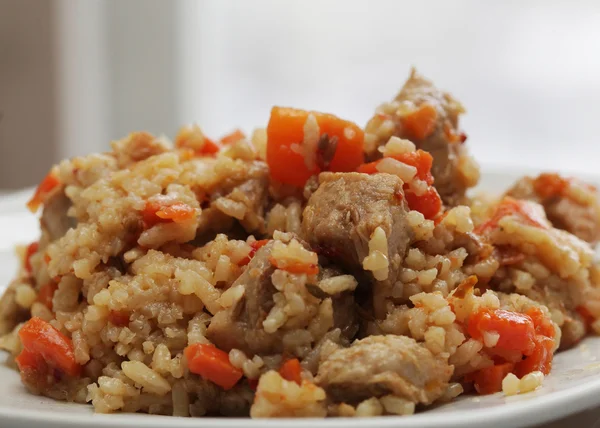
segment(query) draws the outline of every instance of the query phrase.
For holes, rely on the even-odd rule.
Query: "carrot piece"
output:
[[[434,181],[431,171],[433,162],[433,158],[429,152],[418,149],[417,151],[392,156],[392,158],[411,166],[415,167],[417,170],[417,178],[424,181],[429,185],[432,185]]]
[[[411,191],[408,182],[403,186],[405,197],[410,209],[419,211],[428,219],[434,219],[438,214],[442,208],[442,201],[436,189],[431,186],[434,181],[431,170],[433,159],[429,153],[419,149],[414,152],[391,156],[394,159],[411,166],[417,169],[417,178],[427,183],[429,187],[423,195],[418,196]],[[374,174],[378,172],[377,165],[381,160],[360,165],[357,169],[358,173]]]
[[[430,186],[426,192],[422,195],[418,196],[411,191],[405,189],[405,198],[411,210],[415,210],[421,212],[427,220],[435,218],[442,208],[442,201],[437,191],[434,187]]]
[[[335,153],[327,169],[328,171],[337,172],[351,172],[364,162],[364,131],[358,126],[355,123],[338,118],[334,115],[319,113],[316,117],[319,124],[321,136],[327,134],[329,138],[336,137],[338,140]]]
[[[281,367],[279,371],[280,375],[286,380],[295,382],[300,386],[302,382],[301,371],[302,371],[300,363],[298,359],[290,359],[285,362]]]
[[[37,188],[32,198],[28,201],[26,205],[29,210],[34,213],[38,210],[39,206],[43,204],[50,193],[57,187],[61,184],[57,177],[51,172],[46,175],[46,176],[40,183]]]
[[[156,212],[156,216],[164,220],[171,220],[175,222],[180,222],[188,220],[194,217],[195,213],[194,209],[188,205],[183,203],[176,203],[162,208]]]
[[[243,371],[235,367],[230,363],[228,354],[212,345],[196,343],[188,346],[184,350],[184,354],[186,358],[190,372],[197,374],[227,390],[231,389],[243,377]]]
[[[147,201],[142,213],[142,218],[146,229],[147,229],[161,222],[167,222],[171,221],[178,222],[182,222],[193,218],[195,214],[195,210],[188,205],[180,202],[177,202],[171,205],[164,206],[157,202],[153,201]]]
[[[537,335],[534,340],[534,349],[532,353],[523,360],[519,362],[515,365],[515,373],[518,377],[522,377],[527,374],[533,371],[540,371],[545,374],[549,374],[551,370],[552,365],[554,341],[550,338],[542,335]]]
[[[226,135],[220,139],[220,143],[225,144],[232,144],[238,141],[246,138],[246,136],[241,130],[237,129],[236,130]]]
[[[414,152],[405,153],[391,156],[390,157],[408,165],[415,167],[417,169],[417,173],[416,177],[424,181],[429,185],[432,185],[434,181],[431,171],[433,160],[431,154],[425,151],[419,149]],[[377,166],[381,160],[380,160],[360,165],[357,169],[357,172],[371,174],[378,173]]]
[[[32,354],[44,360],[49,367],[58,369],[71,376],[79,376],[82,367],[75,360],[73,344],[71,340],[47,322],[37,317],[34,317],[25,323],[18,333],[26,353],[22,358],[25,364],[31,363],[32,358]]]
[[[48,309],[53,310],[53,296],[58,287],[58,285],[54,282],[48,282],[42,286],[38,292],[36,301],[37,301],[45,305]]]
[[[482,395],[491,394],[502,390],[502,381],[506,375],[512,371],[515,366],[511,363],[501,363],[480,370],[466,377],[474,382],[474,386],[477,392]]]
[[[536,333],[550,338],[554,338],[556,332],[552,323],[550,319],[544,315],[540,308],[532,307],[526,311],[526,315],[528,315],[532,320],[535,326]]]
[[[278,269],[286,270],[288,272],[296,274],[301,274],[314,275],[318,274],[319,270],[318,265],[314,264],[291,263],[283,262],[272,257],[270,259],[271,264]]]
[[[121,311],[111,310],[109,313],[108,317],[108,321],[112,323],[114,325],[118,327],[122,327],[127,325],[129,324],[130,316],[129,312],[125,311]]]
[[[238,262],[239,267],[240,266],[244,266],[248,264],[252,259],[257,251],[262,247],[267,244],[270,240],[268,239],[264,239],[266,240],[259,240],[255,241],[250,244],[251,248],[249,254]]]
[[[370,174],[374,174],[378,173],[377,166],[380,161],[373,161],[375,162],[366,163],[361,165],[357,168],[357,172],[361,173]]]
[[[418,140],[422,140],[428,137],[432,134],[436,127],[437,113],[435,107],[430,104],[425,103],[412,112],[402,117],[402,123],[404,127],[410,135]]]
[[[212,140],[205,136],[205,140],[204,145],[200,153],[205,154],[214,154],[219,152],[220,150],[220,146]]]
[[[472,338],[481,339],[486,332],[499,334],[499,338],[494,348],[505,351],[519,351],[526,355],[530,355],[534,350],[535,345],[534,340],[536,334],[533,320],[527,315],[498,309],[493,311],[488,309],[482,309],[469,317],[467,331]]]
[[[24,266],[27,272],[30,273],[32,272],[32,268],[30,260],[31,256],[37,252],[39,248],[39,242],[35,241],[28,245],[26,249],[24,262]]]
[[[556,173],[541,173],[533,182],[533,186],[536,193],[543,198],[548,198],[563,195],[566,190],[569,186],[569,182]]]
[[[311,176],[320,172],[321,168],[317,164],[311,169],[306,165],[304,156],[293,150],[292,145],[302,145],[304,138],[304,126],[310,114],[314,115],[319,127],[319,136],[327,135],[329,139],[336,138],[337,142],[334,153],[326,169],[335,172],[346,172],[353,171],[364,162],[363,148],[364,144],[364,132],[356,124],[341,119],[333,115],[277,106],[272,108],[269,122],[267,128],[267,160],[272,178],[280,182],[295,186],[302,187]]]
[[[179,148],[185,148],[192,149],[196,155],[211,155],[219,152],[221,147],[212,140],[205,136],[199,127],[194,125],[195,126],[181,128],[175,138],[175,146]]]

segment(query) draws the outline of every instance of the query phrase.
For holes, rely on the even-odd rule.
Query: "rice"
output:
[[[383,406],[377,398],[373,397],[364,401],[359,404],[356,408],[355,417],[371,417],[378,416],[382,415],[383,411]]]
[[[147,390],[158,395],[164,395],[171,390],[170,384],[161,376],[155,371],[151,369],[143,363],[138,361],[124,361],[121,366],[124,374],[138,384]]]
[[[398,176],[403,182],[409,183],[417,174],[417,170],[414,166],[408,165],[395,159],[391,158],[385,158],[377,164],[377,170],[382,173],[386,173]]]
[[[563,344],[577,343],[589,329],[600,332],[600,269],[589,246],[566,232],[552,228],[541,207],[533,204],[506,211],[505,200],[478,199],[469,205],[463,190],[477,182],[479,170],[464,151],[456,117],[463,108],[448,95],[437,105],[428,105],[441,94],[432,89],[424,100],[399,99],[383,104],[365,129],[365,159],[377,162],[372,178],[360,173],[324,173],[321,178],[351,177],[359,192],[366,181],[391,180],[395,186],[384,198],[370,200],[383,208],[367,215],[364,200],[347,201],[335,194],[328,203],[317,204],[323,183],[316,175],[291,184],[276,181],[266,162],[268,137],[266,129],[256,129],[249,140],[239,132],[219,142],[211,141],[197,125],[180,130],[173,143],[140,131],[112,143],[112,152],[63,161],[51,170],[48,180],[59,183],[42,196],[41,238],[37,244],[19,250],[22,267],[0,301],[0,346],[17,358],[23,382],[31,392],[62,400],[91,403],[96,412],[138,412],[189,417],[209,415],[267,417],[299,417],[409,415],[436,402],[451,400],[468,390],[484,391],[480,374],[494,365],[509,362],[521,374],[520,362],[532,357],[529,349],[505,349],[505,329],[479,325],[477,320],[504,316],[506,311],[532,325],[548,359]],[[314,114],[306,112],[289,147],[310,172],[329,168],[322,162],[339,153],[340,145],[361,137],[359,128],[347,123],[334,132]],[[422,151],[425,143],[450,138],[456,191],[449,194],[438,171],[432,170],[445,206],[433,214],[415,204],[435,197],[427,167],[431,158]],[[66,352],[52,359],[31,345],[27,329],[39,322]],[[502,380],[505,395],[534,391],[543,382],[544,372],[531,372],[519,379],[511,373]],[[415,114],[430,115],[422,138],[403,139]],[[321,230],[326,239],[315,240],[306,218],[331,213]],[[587,187],[574,188],[572,197],[592,203]],[[340,388],[335,379],[348,375]]]
[[[508,373],[502,381],[502,390],[505,395],[509,396],[518,394],[520,389],[520,382],[517,376],[512,373]]]
[[[385,156],[393,157],[395,155],[400,155],[413,152],[416,150],[416,146],[410,140],[404,139],[399,138],[393,135],[387,142],[387,143],[379,148],[379,151]]]
[[[326,397],[324,390],[310,383],[305,383],[298,385],[294,382],[288,381],[284,379],[275,371],[269,371],[260,378],[257,388],[256,397],[251,409],[250,413],[253,418],[274,417],[322,417],[326,416],[326,409],[324,401]]]
[[[367,257],[365,257],[362,263],[365,270],[372,271],[375,278],[380,281],[387,279],[388,275],[389,260],[388,259],[388,244],[385,232],[379,225],[374,231],[369,241],[369,253]]]
[[[502,390],[505,395],[509,396],[533,391],[542,385],[544,378],[544,374],[539,371],[534,371],[527,374],[520,379],[512,373],[507,374],[502,381]]]

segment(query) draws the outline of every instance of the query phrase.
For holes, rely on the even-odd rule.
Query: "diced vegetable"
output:
[[[535,346],[534,339],[536,334],[533,320],[527,315],[498,309],[498,310],[481,309],[469,318],[467,329],[470,336],[476,339],[481,339],[484,333],[499,333],[499,339],[494,348],[506,351],[519,351],[526,355],[530,355],[533,351]]]
[[[27,246],[25,253],[24,266],[27,272],[30,273],[32,272],[32,268],[30,260],[31,256],[37,252],[39,247],[39,242],[35,241],[37,242],[33,242]]]
[[[429,186],[423,195],[416,195],[411,189],[409,183],[405,183],[403,187],[406,199],[410,209],[421,212],[427,219],[435,219],[442,208],[442,201],[437,191],[432,185],[434,181],[431,170],[433,159],[429,153],[419,149],[414,152],[404,153],[400,155],[395,155],[391,157],[405,164],[415,167],[417,171],[416,179],[417,178],[425,182]],[[374,174],[379,172],[377,167],[381,160],[361,165],[356,169],[358,173]]]
[[[200,153],[205,154],[214,154],[219,152],[220,150],[220,146],[212,140],[207,137],[205,137],[205,142],[203,147]]]
[[[502,381],[506,375],[513,370],[514,365],[510,363],[501,363],[480,370],[470,375],[468,375],[466,380],[474,382],[474,387],[479,394],[485,395],[495,393],[502,390]]]
[[[425,151],[419,149],[414,152],[403,153],[403,154],[391,156],[393,158],[408,165],[414,166],[417,170],[417,178],[426,182],[428,185],[432,185],[434,181],[431,171],[433,160],[431,154]]]
[[[55,282],[51,281],[43,285],[38,292],[37,301],[45,305],[48,309],[53,310],[53,302],[52,304],[54,294],[58,287],[58,286]]]
[[[301,373],[302,371],[300,363],[298,359],[290,359],[285,362],[281,367],[279,371],[280,375],[285,379],[289,381],[293,381],[300,385],[301,385],[302,381]]]
[[[272,265],[279,269],[285,270],[290,273],[299,274],[316,275],[319,271],[318,265],[314,264],[292,263],[285,263],[271,256],[270,261]]]
[[[221,147],[216,143],[204,135],[204,134],[199,127],[194,125],[195,126],[181,128],[175,138],[175,146],[179,148],[185,148],[192,149],[196,155],[211,155],[219,152]]]
[[[533,182],[533,186],[535,191],[540,197],[545,198],[562,195],[569,186],[569,182],[565,179],[559,175],[555,173],[541,173]]]
[[[16,360],[19,367],[34,369],[31,365],[38,363],[42,360],[51,368],[58,369],[70,376],[79,376],[82,367],[76,362],[74,354],[73,344],[71,340],[47,322],[39,318],[35,317],[25,323],[19,331],[19,336],[23,345],[24,351],[18,356]],[[36,369],[42,369],[40,366]]]
[[[57,187],[61,184],[57,177],[56,178],[51,171],[41,182],[38,186],[32,198],[27,202],[26,206],[32,213],[36,212],[40,205],[44,203],[48,195]]]
[[[431,185],[423,195],[418,196],[410,190],[405,190],[405,197],[410,209],[418,211],[427,219],[431,219],[435,218],[442,208],[442,201],[436,189]]]
[[[337,140],[331,160],[326,170],[337,172],[348,172],[353,171],[364,162],[363,148],[364,144],[364,132],[356,124],[341,119],[333,115],[290,108],[278,107],[273,107],[267,129],[267,160],[272,178],[280,182],[300,187],[313,175],[325,170],[316,164],[311,168],[307,166],[305,158],[295,147],[302,147],[304,139],[304,128],[310,113],[314,116],[319,128],[319,136],[323,137],[326,133],[330,141],[334,136]],[[319,154],[315,152],[315,157]]]
[[[190,372],[197,374],[227,390],[231,389],[243,377],[243,371],[235,367],[230,363],[228,354],[212,345],[196,343],[185,348],[184,352]]]
[[[524,314],[500,310],[481,309],[469,318],[467,329],[470,336],[476,339],[481,339],[484,333],[497,333],[499,337],[497,343],[492,349],[495,361],[509,360],[515,362],[513,370],[519,378],[533,371],[540,371],[545,374],[549,374],[552,363],[554,343],[552,338],[555,333],[553,325],[539,308],[533,307]],[[482,393],[497,392],[492,386],[496,385],[499,370],[498,365],[493,368],[482,370],[475,375],[474,380],[479,383],[481,390],[490,392],[482,392],[478,389]]]
[[[435,130],[437,117],[437,112],[434,106],[426,103],[421,105],[421,106],[412,112],[402,117],[402,123],[405,129],[410,135],[418,140],[422,140],[430,136],[433,132]]]
[[[377,166],[379,162],[380,161],[373,161],[375,162],[366,163],[361,165],[357,168],[357,172],[362,173],[369,174],[373,174],[378,173]]]
[[[527,374],[534,371],[540,371],[545,374],[549,374],[552,366],[554,341],[550,338],[542,335],[537,335],[534,340],[534,347],[533,352],[524,359],[516,364],[515,369],[515,373],[518,377],[522,377]]]
[[[240,266],[244,266],[248,264],[254,256],[257,250],[265,245],[270,241],[267,239],[263,240],[259,240],[255,241],[250,244],[251,248],[249,254],[238,262],[239,267]]]
[[[114,325],[118,327],[128,326],[130,319],[130,315],[128,311],[121,311],[111,310],[109,313],[108,317],[108,321]]]
[[[532,320],[535,326],[536,334],[545,336],[550,338],[554,338],[556,332],[552,323],[550,319],[542,313],[541,308],[533,307],[526,311],[526,315],[528,315]]]
[[[247,137],[245,135],[241,130],[237,129],[236,130],[229,134],[228,134],[221,138],[220,142],[225,145],[234,143]]]
[[[152,201],[148,201],[145,206],[144,210],[142,212],[142,217],[146,228],[149,228],[160,222],[169,222],[167,221],[182,222],[191,219],[196,215],[195,209],[186,204],[178,202],[171,205],[161,205],[160,203]]]
[[[405,153],[397,155],[387,156],[414,167],[417,169],[417,173],[416,177],[421,180],[425,181],[428,185],[432,185],[434,180],[431,171],[433,160],[432,156],[427,152],[419,149],[414,152]],[[357,172],[371,174],[378,173],[377,166],[382,159],[369,163],[363,164],[358,167]]]

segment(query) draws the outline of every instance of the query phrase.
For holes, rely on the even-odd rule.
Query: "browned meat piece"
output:
[[[230,217],[237,219],[248,233],[254,232],[265,233],[265,208],[267,203],[269,180],[269,173],[265,162],[246,162],[245,174],[239,177],[234,176],[212,194],[210,196],[212,201],[210,206],[219,210]]]
[[[515,198],[531,200],[542,204],[548,218],[554,227],[565,230],[590,243],[596,243],[600,238],[600,207],[599,194],[593,186],[573,178],[565,178],[553,173],[544,173],[536,177],[524,177],[518,181],[508,190],[506,194]]]
[[[335,350],[321,362],[315,382],[326,390],[329,397],[338,402],[356,403],[374,396],[378,397],[390,394],[401,397],[416,403],[430,404],[443,394],[454,369],[443,358],[434,356],[431,352],[411,338],[404,336],[387,335],[385,336],[372,336],[356,341],[348,348]]]
[[[393,135],[411,140],[420,149],[430,152],[433,157],[432,173],[435,180],[434,184],[445,204],[452,206],[464,203],[466,189],[475,185],[479,179],[479,172],[477,164],[469,155],[464,144],[466,137],[459,129],[458,123],[459,115],[464,112],[463,106],[448,93],[440,90],[430,81],[419,74],[413,69],[409,78],[392,103],[384,104],[366,126],[367,156],[373,160],[381,156],[377,149]]]
[[[264,355],[285,352],[284,345],[282,340],[285,330],[281,329],[274,333],[268,333],[264,330],[263,323],[274,305],[273,296],[277,291],[273,285],[271,277],[276,269],[270,262],[273,241],[258,250],[242,275],[236,280],[232,286],[243,284],[245,288],[245,295],[232,308],[216,313],[211,322],[207,331],[207,337],[221,349],[228,350],[235,348],[242,350],[249,355],[260,354]],[[351,338],[355,335],[358,328],[354,310],[354,299],[351,293],[345,292],[332,297],[332,303],[334,322],[333,328],[339,328],[345,337]]]
[[[352,272],[363,272],[363,260],[369,255],[369,242],[376,228],[381,227],[387,239],[387,250],[389,261],[387,280],[393,283],[398,274],[401,261],[411,239],[413,232],[406,220],[408,209],[403,197],[402,182],[398,177],[386,174],[371,175],[355,173],[322,173],[319,177],[319,187],[311,196],[303,214],[302,229],[304,238],[323,255],[334,261],[339,263]]]
[[[59,192],[56,192],[45,202],[43,212],[41,218],[41,227],[43,231],[47,232],[50,240],[55,240],[60,238],[71,228],[76,227],[76,221],[71,217],[67,216],[67,212],[72,204],[69,198],[65,194],[63,190]]]
[[[273,244],[269,243],[257,251],[244,273],[232,285],[245,284],[245,295],[234,307],[228,310],[218,312],[213,318],[207,331],[207,337],[221,349],[228,350],[235,348],[240,349],[252,355],[262,353],[268,354],[277,352],[281,346],[281,338],[279,334],[269,334],[264,331],[262,324],[274,304],[273,295],[276,291],[271,281],[271,276],[275,270],[269,259]]]

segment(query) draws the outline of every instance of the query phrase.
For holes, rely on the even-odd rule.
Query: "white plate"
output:
[[[18,373],[0,364],[0,426],[37,428],[41,425],[54,428],[71,427],[105,428],[112,427],[168,427],[244,428],[248,427],[265,428],[289,427],[316,428],[436,427],[445,426],[467,428],[485,425],[515,427],[536,425],[600,405],[600,338],[593,337],[585,340],[576,348],[556,355],[552,372],[545,380],[543,386],[535,392],[507,398],[499,394],[480,397],[462,397],[455,401],[409,417],[393,417],[362,419],[294,420],[260,420],[213,418],[175,418],[137,414],[119,414],[107,415],[93,414],[90,406],[64,403],[28,394],[20,382]],[[16,270],[17,262],[11,249],[14,244],[26,243],[36,238],[37,231],[37,220],[23,209],[14,208],[23,201],[23,194],[0,198],[0,284],[5,285]],[[482,189],[498,192],[504,189],[516,178],[527,171],[520,171],[483,168],[486,172],[482,181]],[[600,186],[600,177],[584,177]]]

